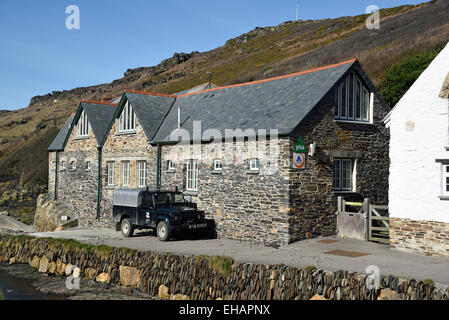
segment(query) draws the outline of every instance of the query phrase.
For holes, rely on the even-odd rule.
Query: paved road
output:
[[[53,233],[34,233],[33,236],[75,239],[81,242],[96,245],[103,244],[115,247],[125,247],[143,251],[152,251],[157,252],[190,255],[218,255],[231,256],[235,261],[269,264],[282,264],[299,267],[312,266],[329,271],[346,270],[353,272],[365,273],[367,266],[374,265],[379,267],[382,275],[393,275],[420,280],[429,279],[441,284],[449,284],[449,258],[429,257],[401,252],[380,244],[340,238],[336,237],[300,241],[278,249],[271,248],[225,239],[211,240],[207,239],[195,240],[182,240],[166,242],[160,242],[152,233],[139,233],[133,238],[124,239],[119,232],[107,229],[85,230],[76,229]],[[326,251],[342,250],[363,253],[368,255],[354,258],[326,254]],[[331,243],[322,243],[321,240],[334,240],[339,242]]]

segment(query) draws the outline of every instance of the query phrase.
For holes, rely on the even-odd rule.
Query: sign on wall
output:
[[[305,169],[306,165],[306,154],[304,153],[293,153],[293,168],[296,169]]]
[[[293,168],[295,169],[299,169],[301,170],[306,168],[306,158],[307,148],[306,148],[304,143],[302,137],[299,137],[298,141],[294,147],[293,148]]]

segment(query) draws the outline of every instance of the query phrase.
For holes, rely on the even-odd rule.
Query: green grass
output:
[[[233,263],[233,259],[231,257],[225,256],[211,256],[201,255],[196,258],[197,262],[201,260],[206,259],[208,262],[209,267],[214,270],[220,274],[225,278],[226,278],[230,275],[231,267]]]

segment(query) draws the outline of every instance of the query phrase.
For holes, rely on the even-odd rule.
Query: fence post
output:
[[[367,241],[370,241],[371,235],[371,223],[372,225],[371,218],[371,208],[370,199],[368,198],[365,199],[366,212],[367,230]]]
[[[343,197],[339,196],[337,202],[337,206],[338,214],[341,214],[343,212],[342,207],[342,198]]]

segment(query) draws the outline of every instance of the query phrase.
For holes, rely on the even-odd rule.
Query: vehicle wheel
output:
[[[170,234],[168,226],[166,222],[164,221],[160,221],[157,226],[157,228],[156,232],[157,236],[160,241],[167,241],[169,238]]]
[[[121,231],[123,236],[126,237],[132,237],[134,231],[134,227],[132,224],[130,219],[124,219],[121,224]]]

